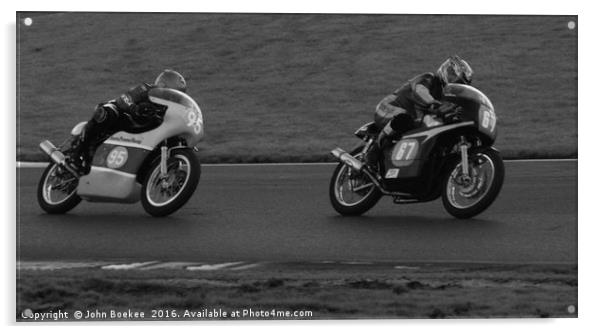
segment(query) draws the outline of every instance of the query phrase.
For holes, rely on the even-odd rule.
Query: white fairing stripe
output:
[[[91,170],[93,170],[101,172],[108,172],[113,173],[126,177],[131,177],[135,178],[136,176],[137,175],[133,174],[117,170],[109,168],[103,167],[93,166],[92,165]]]
[[[467,122],[463,122],[435,128],[421,132],[402,137],[402,139],[417,138],[425,136],[427,137],[425,141],[438,134],[446,131],[452,129],[474,124],[473,120]]]
[[[131,142],[114,140],[108,139],[103,142],[103,143],[113,145],[130,147],[139,148],[151,151],[153,150],[153,148],[149,146]]]

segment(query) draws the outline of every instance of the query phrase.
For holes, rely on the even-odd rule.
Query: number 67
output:
[[[487,129],[490,127],[491,132],[495,129],[496,119],[493,113],[487,110],[486,110],[484,111],[483,112],[483,116],[481,124],[483,128]]]

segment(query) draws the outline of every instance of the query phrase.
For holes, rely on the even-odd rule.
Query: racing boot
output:
[[[74,137],[71,143],[71,147],[67,153],[69,163],[82,175],[88,174],[90,170],[91,162],[97,147],[107,137],[101,132],[102,130],[98,125],[93,122],[88,122],[80,134]]]
[[[372,172],[378,171],[378,164],[381,158],[383,149],[388,146],[392,143],[392,138],[397,133],[393,130],[388,123],[379,134],[377,138],[373,143],[366,153],[365,159],[366,163],[366,167]]]
[[[92,118],[87,122],[79,136],[75,137],[72,143],[72,152],[70,153],[71,161],[83,175],[88,174],[90,170],[93,157],[98,146],[114,132],[112,129],[116,128],[119,124],[119,114],[116,109],[112,104],[99,104],[96,108]]]
[[[376,171],[377,169],[379,158],[380,160],[381,151],[380,144],[379,146],[378,141],[374,141],[368,149],[366,153],[365,158],[366,168],[367,168],[372,172]]]
[[[84,131],[79,135],[75,136],[71,142],[70,147],[65,153],[66,157],[66,163],[70,165],[74,169],[81,175],[85,175],[89,172],[88,153],[87,149],[88,145],[84,139]]]

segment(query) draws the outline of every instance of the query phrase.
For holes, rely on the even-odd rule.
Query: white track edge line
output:
[[[236,267],[242,265],[244,265],[245,261],[239,261],[237,262],[230,262],[211,264],[204,264],[197,266],[187,266],[185,269],[189,271],[210,271],[221,270],[223,269]]]
[[[21,270],[26,270],[33,267],[40,268],[49,268],[54,267],[59,269],[75,265],[79,266],[92,267],[104,270],[117,268],[123,270],[151,268],[157,265],[173,265],[192,264],[188,266],[183,265],[180,270],[199,270],[198,267],[202,267],[201,271],[206,270],[238,270],[260,266],[264,266],[313,265],[325,264],[339,266],[355,266],[362,267],[366,266],[389,267],[393,269],[408,268],[423,268],[429,265],[516,265],[520,266],[527,265],[531,265],[546,266],[551,265],[578,266],[578,262],[568,261],[530,261],[526,262],[510,261],[499,261],[465,260],[461,261],[453,260],[432,260],[426,261],[422,260],[408,261],[334,261],[330,260],[316,261],[298,261],[288,262],[257,261],[249,262],[241,261],[209,264],[202,262],[170,261],[165,262],[159,261],[134,262],[88,261],[84,260],[78,261],[61,261],[53,260],[47,261],[17,260],[16,267]]]
[[[272,166],[309,166],[332,165],[336,165],[338,162],[315,162],[311,163],[218,163],[212,164],[214,163],[200,164],[204,167],[251,167],[255,166],[259,167]],[[512,160],[504,160],[505,163],[517,163],[532,162],[577,162],[578,159],[514,159]],[[22,162],[16,161],[16,168],[43,168],[47,166],[48,162]]]

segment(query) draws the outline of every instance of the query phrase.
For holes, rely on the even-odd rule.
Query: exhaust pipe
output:
[[[63,153],[54,146],[50,141],[46,140],[42,142],[41,142],[39,146],[40,146],[41,150],[46,154],[56,163],[62,165],[64,165],[65,161],[65,157]]]
[[[64,154],[49,141],[45,140],[45,141],[41,142],[39,146],[43,152],[49,156],[53,162],[61,166],[62,166],[75,176],[79,178],[79,174],[72,167],[65,163],[66,158],[65,158]]]
[[[364,164],[340,148],[337,148],[333,150],[332,149],[331,154],[344,163],[356,171],[362,172],[369,177],[372,182],[379,190],[383,195],[396,196],[409,200],[413,200],[416,198],[410,194],[397,192],[390,192],[383,188],[380,177],[378,175],[374,175],[366,169],[364,168]]]
[[[356,171],[361,171],[364,166],[364,164],[340,148],[333,149],[330,153],[342,162],[350,167]]]

